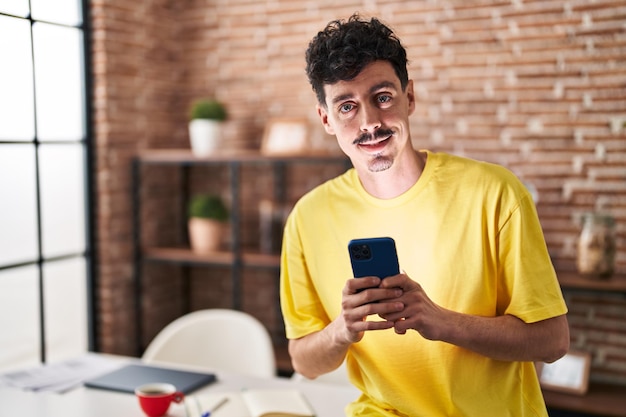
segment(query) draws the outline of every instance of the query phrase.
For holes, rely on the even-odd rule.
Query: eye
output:
[[[343,103],[345,104],[341,104],[339,108],[340,113],[348,113],[352,110],[354,109],[354,105],[350,103]]]
[[[379,104],[386,104],[392,101],[392,96],[388,94],[381,94],[377,96],[376,99]]]

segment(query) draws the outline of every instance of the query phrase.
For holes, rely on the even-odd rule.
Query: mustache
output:
[[[364,132],[356,138],[353,142],[354,145],[365,143],[371,141],[393,135],[394,131],[388,128],[381,128],[376,130],[373,134],[369,132]]]

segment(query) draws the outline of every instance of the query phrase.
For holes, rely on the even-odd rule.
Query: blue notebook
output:
[[[122,392],[134,393],[135,388],[141,385],[156,382],[169,383],[175,386],[177,390],[187,394],[199,388],[216,381],[216,374],[193,372],[147,365],[130,364],[126,365],[119,369],[89,380],[84,383],[85,387],[103,389]]]

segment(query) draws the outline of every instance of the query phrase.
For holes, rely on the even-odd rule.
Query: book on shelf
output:
[[[303,394],[298,389],[282,389],[269,388],[265,389],[251,389],[234,392],[205,392],[187,396],[185,400],[186,416],[191,417],[201,417],[209,413],[211,417],[314,417],[315,413]]]

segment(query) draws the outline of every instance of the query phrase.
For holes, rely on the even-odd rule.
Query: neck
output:
[[[389,169],[380,172],[360,171],[357,172],[360,180],[365,190],[371,195],[380,199],[392,199],[404,193],[416,183],[422,174],[426,161],[426,153],[416,151],[412,149],[403,156],[397,158]]]

